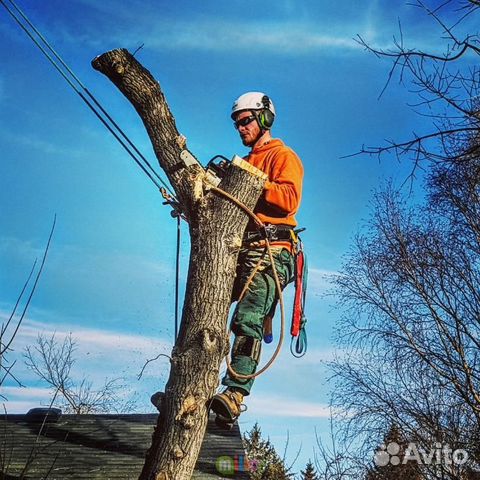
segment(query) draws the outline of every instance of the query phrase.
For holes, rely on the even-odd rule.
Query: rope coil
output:
[[[283,296],[281,285],[275,265],[271,248],[268,238],[265,238],[265,249],[268,254],[272,269],[274,279],[278,294],[281,314],[281,324],[279,340],[277,344],[276,348],[268,362],[259,370],[252,374],[247,375],[236,372],[232,367],[228,355],[226,358],[227,369],[230,375],[241,380],[247,380],[255,378],[264,373],[275,361],[281,349],[284,340],[285,320],[285,316]],[[225,197],[234,203],[247,213],[255,222],[259,228],[264,231],[265,225],[253,211],[236,198],[218,187],[209,186],[209,189]],[[239,297],[239,301],[243,298],[250,284],[258,270],[264,257],[265,251],[247,280]],[[229,327],[227,333],[228,336],[232,333]]]

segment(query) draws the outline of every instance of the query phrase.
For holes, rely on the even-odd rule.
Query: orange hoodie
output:
[[[265,184],[264,191],[254,210],[262,222],[269,224],[276,224],[289,225],[295,227],[297,224],[295,216],[300,204],[302,191],[303,169],[301,161],[294,151],[278,139],[273,139],[267,143],[254,148],[244,160],[266,173],[268,178]],[[275,242],[276,245],[288,246],[283,242]]]

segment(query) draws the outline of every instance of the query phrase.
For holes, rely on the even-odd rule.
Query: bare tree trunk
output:
[[[238,206],[205,187],[203,168],[197,163],[182,167],[180,153],[186,151],[159,85],[150,74],[124,49],[104,53],[92,62],[93,67],[107,76],[120,90],[134,106],[145,124],[160,165],[166,173],[188,218],[191,238],[191,252],[185,300],[179,336],[172,353],[171,370],[158,422],[140,480],[181,480],[190,478],[196,462],[204,435],[208,418],[208,403],[217,388],[220,364],[228,351],[228,341],[225,331],[239,248],[248,217]],[[250,207],[254,208],[265,181],[240,168],[231,167],[219,187]]]

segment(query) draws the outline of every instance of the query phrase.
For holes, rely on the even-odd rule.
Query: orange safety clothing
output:
[[[302,190],[303,172],[303,165],[296,153],[279,139],[272,139],[268,143],[254,147],[245,160],[268,175],[268,179],[265,184],[263,192],[254,210],[261,221],[266,224],[285,225],[295,227],[297,223],[295,217],[300,205]],[[276,246],[283,246],[291,251],[291,243],[284,241],[276,241],[272,243]]]

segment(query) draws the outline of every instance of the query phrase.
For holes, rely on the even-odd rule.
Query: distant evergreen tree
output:
[[[407,444],[408,444],[398,426],[392,424],[384,440],[384,445],[388,450],[377,450],[377,455],[381,452],[389,463],[378,462],[373,466],[368,468],[365,479],[368,480],[420,480],[423,478],[420,472],[419,467],[416,463],[409,461],[404,464],[402,461],[404,457]],[[389,451],[388,446],[395,444],[398,446],[398,451],[395,449]],[[390,455],[390,452],[395,455]],[[377,458],[383,458],[377,456]]]
[[[309,460],[306,466],[305,471],[301,471],[301,475],[302,475],[300,480],[320,480],[314,467],[311,461],[312,460]]]
[[[285,465],[284,460],[278,455],[270,441],[262,438],[260,426],[256,423],[250,431],[246,432],[243,437],[243,441],[249,462],[250,468],[250,476],[251,480],[291,480],[294,474],[288,473],[288,469]]]

